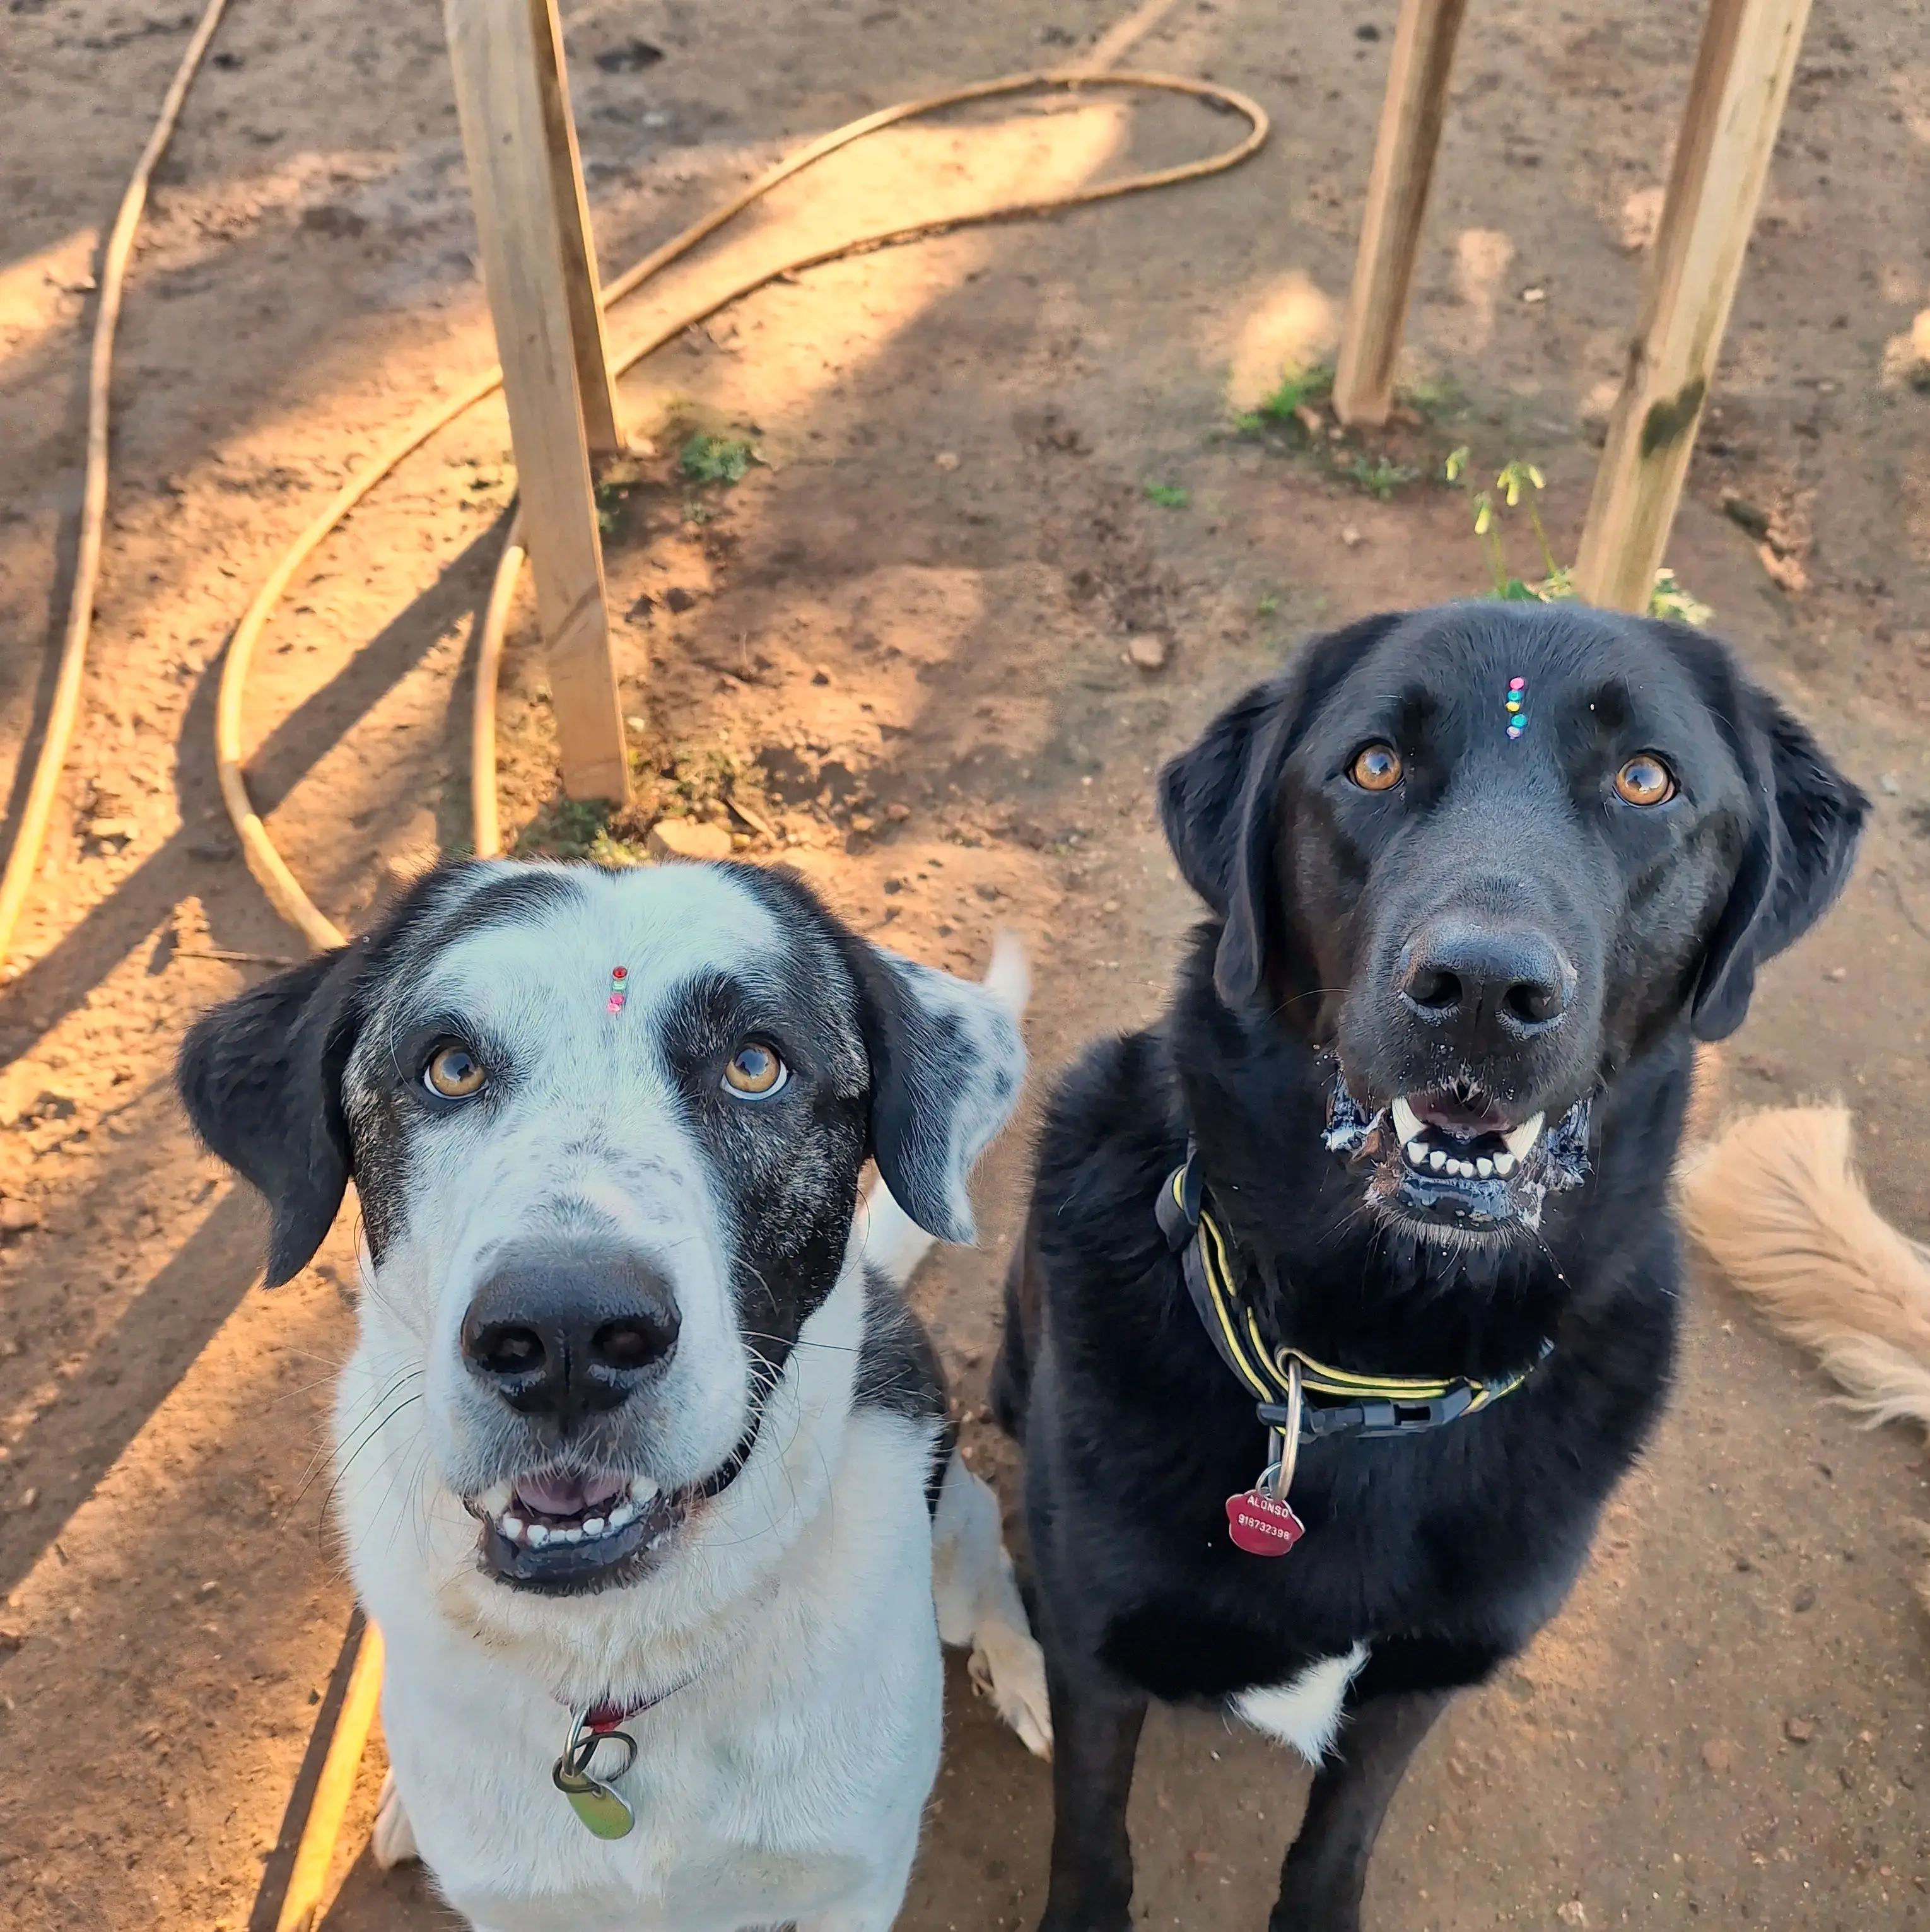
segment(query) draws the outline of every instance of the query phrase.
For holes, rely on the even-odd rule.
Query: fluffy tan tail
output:
[[[1833,1106],[1769,1110],[1740,1118],[1685,1168],[1681,1180],[1684,1215],[1690,1234],[1738,1288],[1758,1300],[1774,1326],[1814,1354],[1870,1426],[1904,1418],[1930,1430],[1930,1252],[1893,1228],[1873,1209],[1853,1166],[1849,1112]]]

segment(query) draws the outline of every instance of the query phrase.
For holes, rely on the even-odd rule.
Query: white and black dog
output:
[[[974,1674],[1034,1750],[1049,1748],[1044,1682],[988,1490],[958,1459],[938,1360],[899,1290],[932,1238],[971,1239],[970,1169],[1011,1112],[1022,1081],[1023,958],[1007,943],[983,987],[920,966],[854,937],[792,875],[742,866],[673,866],[643,871],[468,862],[431,872],[366,936],[254,987],[203,1017],[184,1046],[179,1088],[196,1129],[269,1203],[269,1283],[288,1280],[317,1251],[353,1177],[364,1225],[359,1346],[341,1380],[335,1420],[339,1492],[354,1582],[389,1646],[383,1712],[393,1769],[375,1844],[383,1863],[419,1852],[452,1904],[490,1932],[731,1932],[794,1922],[803,1932],[883,1932],[900,1906],[941,1745],[940,1639],[974,1646]],[[882,1180],[860,1199],[868,1156]]]

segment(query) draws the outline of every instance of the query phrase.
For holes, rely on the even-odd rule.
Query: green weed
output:
[[[746,440],[728,438],[701,432],[692,435],[684,444],[679,461],[685,477],[699,484],[734,485],[742,482],[752,465],[763,460],[755,446]]]
[[[1151,502],[1163,508],[1178,509],[1188,507],[1190,502],[1190,491],[1182,487],[1148,481],[1143,486],[1145,496]]]
[[[608,824],[615,808],[613,800],[560,799],[545,806],[518,836],[515,850],[517,856],[545,856],[566,860],[590,857],[598,840],[608,836]]]
[[[1241,434],[1253,434],[1271,426],[1290,426],[1304,435],[1305,430],[1297,414],[1299,410],[1325,399],[1332,392],[1333,371],[1324,364],[1304,370],[1289,368],[1283,371],[1278,386],[1262,398],[1253,410],[1236,415],[1233,428]]]
[[[1362,453],[1337,465],[1340,473],[1364,491],[1382,501],[1390,500],[1397,489],[1415,479],[1421,472],[1413,466],[1392,463],[1384,456],[1370,458]]]

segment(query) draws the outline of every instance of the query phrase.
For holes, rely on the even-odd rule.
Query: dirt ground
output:
[[[976,969],[992,930],[1015,926],[1037,959],[1035,1090],[1093,1030],[1154,1014],[1192,908],[1156,834],[1149,775],[1158,760],[1310,628],[1483,586],[1465,502],[1431,480],[1454,442],[1538,463],[1557,548],[1571,551],[1694,51],[1697,9],[1505,1],[1475,8],[1460,62],[1410,328],[1416,408],[1387,440],[1306,448],[1298,429],[1236,423],[1289,362],[1331,347],[1369,163],[1394,1],[1151,0],[1124,63],[1213,77],[1253,94],[1276,122],[1256,160],[1200,186],[872,256],[771,289],[647,362],[623,386],[638,430],[660,446],[606,496],[626,702],[645,794],[780,845],[869,932],[933,962]],[[241,1928],[249,1918],[347,1618],[326,1524],[322,1419],[348,1340],[347,1216],[314,1268],[272,1297],[252,1288],[263,1224],[257,1206],[198,1155],[169,1097],[168,1060],[186,1021],[299,944],[241,864],[218,803],[211,726],[220,656],[254,585],[325,494],[437,388],[491,360],[434,8],[236,2],[153,197],[119,352],[115,487],[86,716],[0,1018],[0,1918],[23,1928]],[[1721,1287],[1696,1283],[1672,1415],[1565,1614],[1499,1682],[1463,1700],[1418,1760],[1391,1814],[1368,1895],[1373,1926],[1871,1928],[1930,1924],[1925,1615],[1907,1520],[1930,1513],[1916,1444],[1868,1433]],[[1912,316],[1930,303],[1930,15],[1901,0],[1819,0],[1670,561],[1759,671],[1814,722],[1877,801],[1856,883],[1820,932],[1768,975],[1726,1059],[1739,1104],[1841,1091],[1854,1103],[1874,1192],[1902,1224],[1930,1231],[1930,398],[1912,384]],[[436,846],[465,838],[470,639],[513,484],[500,405],[468,417],[404,468],[332,542],[277,620],[249,700],[255,794],[287,857],[345,925]],[[1079,56],[1120,22],[1121,0],[573,0],[564,9],[599,244],[625,265],[799,140],[895,99]],[[84,330],[98,228],[110,216],[178,53],[186,0],[11,0],[0,31],[0,790],[12,814],[44,716],[78,496]],[[757,259],[1043,182],[1069,185],[1226,145],[1238,124],[1188,103],[1058,99],[908,128],[787,190],[615,322],[619,342]],[[1216,1719],[1160,1714],[1149,1727],[1135,1798],[1140,1915],[1148,1924],[1258,1926],[1304,1788],[1277,1751]],[[1043,1898],[1049,1780],[953,1676],[947,1763],[902,1924],[916,1932],[1029,1924]],[[989,1160],[984,1246],[935,1262],[916,1290],[955,1377],[968,1443],[1010,1496],[1016,1464],[979,1408],[1025,1162],[1022,1129]],[[505,820],[537,846],[578,849],[599,826],[560,809],[533,635],[513,639],[505,686]],[[346,1834],[334,1930],[447,1924],[418,1874],[383,1879]],[[735,488],[689,484],[674,462],[693,428],[754,440],[764,460]],[[1384,501],[1342,466],[1377,459],[1423,471]],[[365,1826],[380,1754],[371,1753],[351,1828]],[[1163,668],[1127,661],[1133,640],[1164,648]]]

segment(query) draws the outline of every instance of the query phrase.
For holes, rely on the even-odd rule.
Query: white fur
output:
[[[1283,1686],[1247,1690],[1233,1700],[1235,1711],[1244,1721],[1295,1750],[1317,1768],[1334,1742],[1346,1689],[1368,1657],[1367,1644],[1358,1642],[1344,1654],[1324,1658],[1306,1667]]]
[[[902,1283],[931,1243],[879,1183],[856,1216],[837,1286],[803,1326],[737,1480],[695,1508],[662,1568],[629,1586],[567,1598],[510,1589],[477,1567],[476,1523],[463,1504],[495,1419],[458,1360],[461,1311],[502,1244],[590,1202],[599,1220],[653,1254],[674,1282],[684,1327],[650,1420],[645,1460],[665,1490],[686,1487],[723,1461],[746,1427],[750,1375],[704,1157],[684,1122],[652,1031],[653,992],[712,966],[737,968],[776,937],[768,913],[724,873],[692,866],[655,874],[645,918],[635,887],[593,879],[584,903],[455,940],[411,992],[544,1044],[491,1126],[443,1124],[408,1175],[409,1212],[377,1267],[365,1246],[359,1342],[338,1392],[338,1489],[353,1580],[388,1644],[383,1712],[392,1764],[373,1844],[380,1863],[421,1856],[451,1904],[482,1932],[728,1932],[795,1923],[800,1932],[885,1932],[899,1910],[939,1754],[942,1689],[932,1575],[936,1542],[945,1635],[974,1646],[974,1667],[1031,1749],[1049,1748],[1043,1668],[1018,1601],[992,1495],[954,1458],[935,1527],[925,1494],[935,1425],[854,1403],[869,1264]],[[638,1821],[620,1841],[590,1835],[551,1780],[574,1708],[669,1694],[627,1725],[638,1757],[618,1784]],[[611,964],[629,966],[630,1006],[613,1025],[605,992]],[[378,1024],[357,1051],[389,1051]]]

